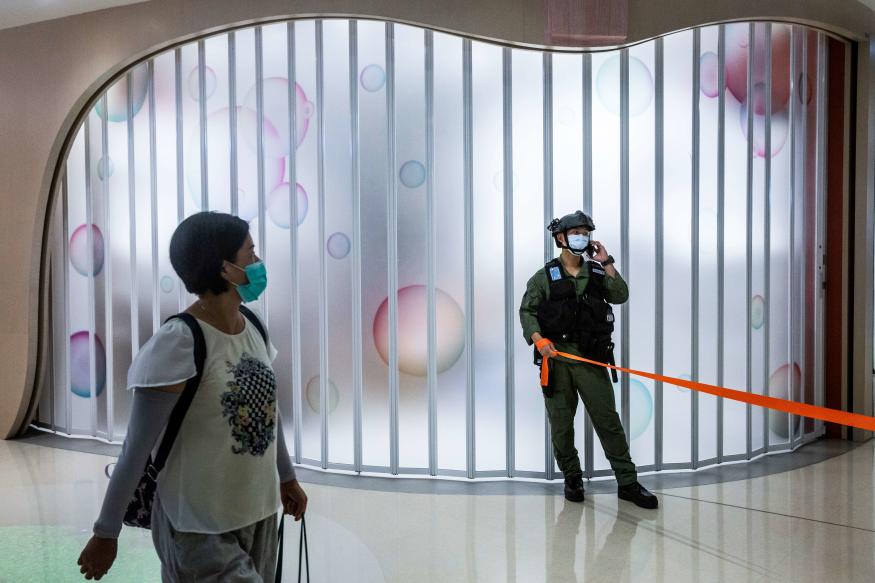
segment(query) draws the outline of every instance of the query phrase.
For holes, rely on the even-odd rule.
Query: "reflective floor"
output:
[[[591,494],[583,505],[568,503],[559,495],[478,495],[401,493],[304,484],[311,499],[308,526],[312,581],[321,582],[438,582],[701,581],[874,581],[875,573],[875,441],[808,467],[742,481],[658,490],[662,507],[656,512],[639,509],[608,494]],[[107,483],[103,468],[113,457],[0,440],[0,581],[5,583],[81,581],[75,560],[88,537]],[[125,527],[120,540],[119,558],[105,581],[144,582],[159,581],[159,567],[148,532]],[[287,522],[284,581],[297,581],[298,528]]]

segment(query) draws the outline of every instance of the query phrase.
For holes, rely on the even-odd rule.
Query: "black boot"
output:
[[[658,506],[658,498],[637,482],[624,486],[618,487],[618,497],[622,500],[630,501],[640,507],[648,509],[656,509]]]
[[[578,475],[579,476],[572,476],[565,479],[565,486],[564,493],[567,500],[574,502],[584,502],[584,490],[582,477]]]

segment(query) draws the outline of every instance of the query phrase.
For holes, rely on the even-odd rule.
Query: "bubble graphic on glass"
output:
[[[167,276],[163,276],[160,281],[160,287],[163,293],[171,293],[175,286],[174,281],[171,277]]]
[[[196,67],[193,68],[188,77],[188,89],[190,98],[199,102],[200,91],[199,78],[199,69]],[[216,74],[212,68],[205,66],[205,80],[204,84],[205,94],[205,98],[208,99],[214,94],[217,84]]]
[[[634,440],[644,434],[651,421],[653,413],[653,400],[649,390],[642,382],[634,378],[630,378],[629,394],[630,416],[627,431],[630,440]],[[621,402],[621,388],[620,383],[613,383],[616,404],[619,410]]]
[[[70,360],[69,367],[71,390],[77,396],[87,398],[91,396],[90,380],[91,382],[89,356],[90,352],[89,331],[79,331],[70,336]],[[97,396],[100,396],[104,389],[106,377],[106,363],[104,347],[100,337],[95,335],[95,360]]]
[[[281,182],[269,195],[267,201],[267,213],[272,222],[277,226],[284,229],[289,229],[290,225],[290,195],[289,197],[290,185],[286,182]],[[308,211],[309,202],[307,193],[301,185],[296,183],[297,225],[301,225],[305,219]]]
[[[399,289],[397,301],[398,312],[397,317],[398,361],[401,372],[415,376],[427,376],[427,287],[422,285],[413,285]],[[443,290],[435,289],[437,338],[436,357],[438,374],[452,367],[463,353],[465,342],[463,312],[454,299]],[[381,304],[375,315],[373,327],[373,336],[376,348],[384,363],[389,364],[389,302],[387,297]]]
[[[755,295],[752,299],[751,306],[751,324],[754,329],[760,329],[764,325],[765,305],[765,301],[763,297],[759,295]]]
[[[330,256],[336,259],[343,259],[348,255],[351,249],[351,243],[348,237],[344,233],[338,232],[332,234],[328,239],[326,244],[327,250]]]
[[[106,110],[104,112],[103,99],[99,99],[95,107],[96,113],[102,118],[112,122],[119,122],[128,120],[128,99],[127,74],[118,80],[106,93]],[[137,67],[130,71],[131,81],[131,95],[133,115],[137,115],[144,103],[148,87],[148,79],[147,68],[145,64]]]
[[[320,385],[320,377],[317,375],[310,379],[307,384],[305,389],[306,399],[309,407],[313,412],[318,414],[321,410]],[[340,396],[339,391],[334,382],[329,379],[327,383],[328,397],[328,413],[332,413],[336,410],[339,403]]]
[[[629,115],[634,116],[643,113],[653,100],[653,78],[649,69],[641,60],[635,57],[629,57]],[[616,55],[609,58],[602,64],[597,75],[596,82],[597,92],[601,102],[608,110],[616,115],[620,115],[620,56]]]
[[[426,176],[426,169],[422,163],[416,160],[411,160],[404,163],[401,167],[399,173],[399,177],[403,185],[409,188],[416,188],[420,186],[425,182]]]
[[[726,42],[727,50],[731,50],[736,47],[745,48],[749,47],[749,29],[747,24],[734,24],[726,27]]]
[[[718,81],[719,83],[718,58],[714,52],[709,51],[701,55],[700,60],[700,90],[706,97],[713,98],[719,94]]]
[[[810,76],[804,72],[800,72],[798,76],[796,87],[796,91],[799,103],[803,105],[807,105],[811,103],[813,95],[813,84]]]
[[[230,108],[221,108],[207,117],[207,132],[209,143],[207,150],[208,194],[216,200],[230,200],[231,182],[229,167],[230,147],[230,135],[228,130],[230,121]],[[238,216],[249,222],[258,215],[258,159],[256,150],[245,147],[237,147],[238,180]],[[187,184],[191,200],[198,210],[201,206],[201,164],[199,148],[187,147],[184,151]],[[264,157],[264,170],[265,192],[270,192],[282,182],[285,171],[285,159]],[[254,110],[244,107],[236,107],[238,136],[254,136],[257,132],[257,116]],[[264,136],[277,134],[269,120],[265,119],[263,125]],[[199,131],[194,131],[189,137],[188,144],[199,144]],[[238,143],[243,139],[238,137]]]
[[[726,46],[725,73],[726,87],[739,103],[745,103],[747,99],[747,68],[749,45],[749,28],[747,23],[734,23],[726,25]],[[786,110],[790,93],[790,27],[786,25],[773,24],[771,30],[772,86],[772,114]],[[757,25],[755,29],[755,46],[752,76],[753,87],[766,82],[765,40],[765,26]],[[764,100],[755,108],[755,114],[765,115]]]
[[[756,114],[756,106],[761,100],[763,93],[762,84],[754,87],[752,98],[754,105],[753,125],[754,135],[753,151],[757,157],[764,158],[766,154],[765,148],[766,120],[765,114]],[[777,156],[785,144],[788,136],[789,126],[787,110],[771,115],[771,157]],[[743,136],[748,139],[748,129],[747,120],[748,104],[744,103],[740,109],[739,120]]]
[[[288,109],[289,85],[288,79],[281,77],[271,77],[264,80],[263,87],[263,114],[265,119],[274,130],[269,133],[265,132],[264,139],[264,157],[281,158],[290,154],[289,114]],[[315,112],[315,106],[309,102],[301,86],[296,83],[295,88],[296,148],[300,146],[307,134],[310,120]],[[256,112],[257,100],[256,85],[248,91],[244,101],[245,107]],[[246,139],[253,151],[257,150],[257,139],[255,133],[246,135]]]
[[[71,264],[76,271],[84,276],[88,276],[91,269],[89,262],[88,233],[88,226],[84,224],[76,228],[70,237],[69,248],[69,255]],[[90,256],[93,263],[93,272],[90,273],[95,276],[101,272],[104,262],[104,240],[100,229],[95,225],[91,225],[92,245]]]
[[[787,400],[798,401],[798,397],[801,393],[801,371],[799,365],[794,363],[792,367],[788,364],[781,366],[769,378],[769,396]],[[782,438],[789,438],[789,416],[785,413],[771,411],[769,415],[769,424],[772,432]],[[800,418],[795,416],[794,433],[798,434]],[[790,394],[791,374],[792,374],[793,395]]]
[[[380,65],[372,64],[363,68],[360,74],[360,82],[365,91],[374,92],[378,91],[384,87],[386,80],[386,75],[384,70]]]
[[[97,173],[100,180],[104,181],[113,175],[114,171],[114,164],[112,159],[108,156],[102,158],[98,161],[97,168]]]

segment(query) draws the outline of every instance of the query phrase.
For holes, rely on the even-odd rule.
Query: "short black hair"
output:
[[[219,275],[224,261],[234,262],[238,251],[242,246],[249,231],[249,225],[245,220],[229,214],[216,212],[199,212],[188,217],[178,225],[171,238],[169,251],[171,264],[189,292],[198,295],[208,292],[220,294],[228,290],[228,282]]]

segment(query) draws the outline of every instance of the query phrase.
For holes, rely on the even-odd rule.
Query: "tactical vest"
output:
[[[604,281],[605,273],[603,267],[597,262],[588,260],[582,268],[588,269],[589,277],[584,294],[578,299],[573,278],[566,276],[558,258],[547,263],[544,267],[549,285],[548,298],[539,305],[537,315],[541,335],[555,342],[571,342],[576,344],[580,353],[583,357],[613,364],[613,344],[611,338],[614,327],[614,316],[611,306],[605,299]]]

